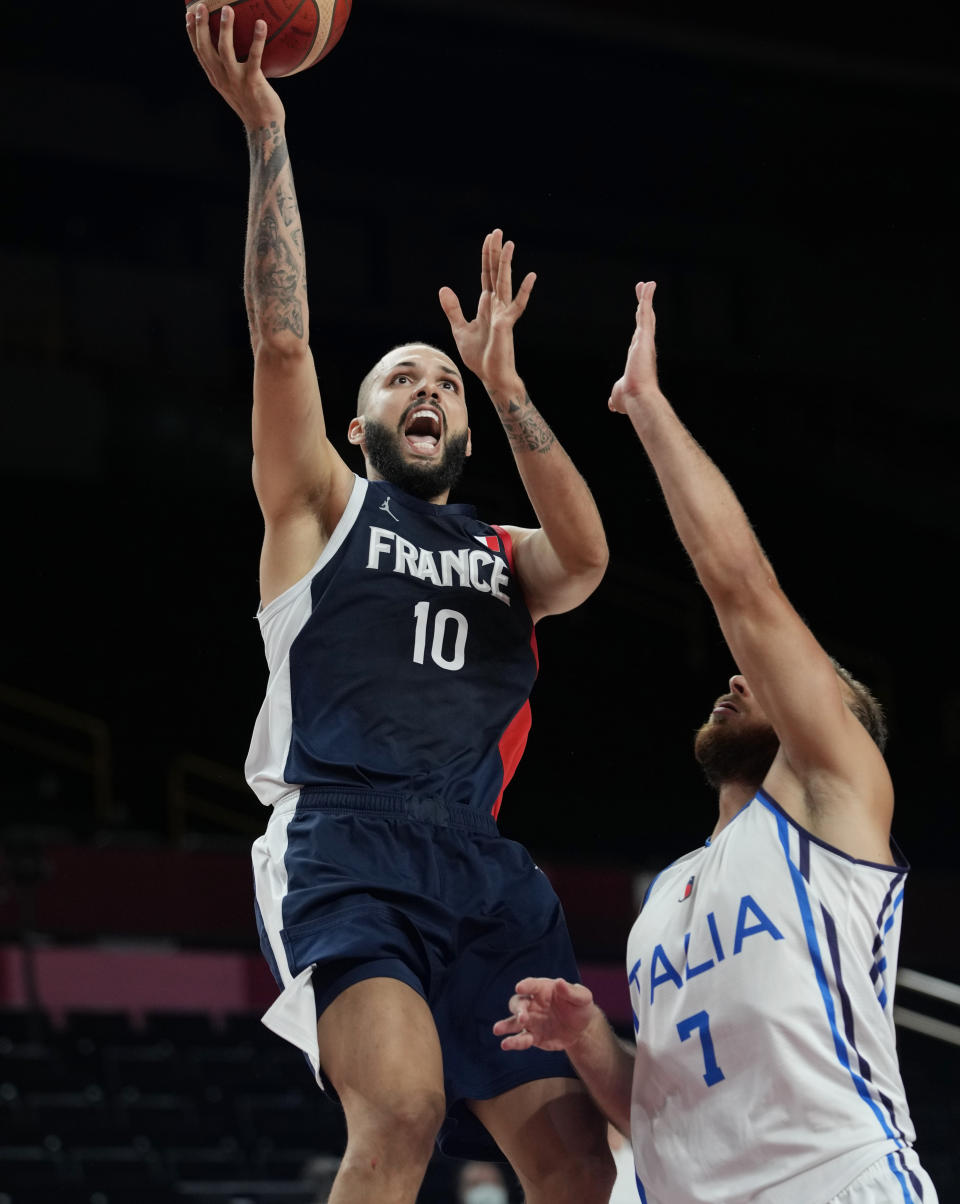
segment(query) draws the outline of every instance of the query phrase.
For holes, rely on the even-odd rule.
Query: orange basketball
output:
[[[256,19],[264,19],[267,25],[267,36],[261,64],[264,74],[269,77],[283,77],[305,70],[329,53],[340,39],[351,11],[352,0],[232,0],[231,6],[234,11],[234,42],[237,58],[243,62],[249,51]],[[219,43],[220,11],[228,0],[204,0],[210,15],[210,29],[214,45]],[[189,12],[200,0],[191,0],[186,6]]]

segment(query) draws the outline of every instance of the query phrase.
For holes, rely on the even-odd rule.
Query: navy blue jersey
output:
[[[503,791],[523,751],[530,722],[528,697],[538,669],[533,624],[513,569],[509,534],[476,518],[474,508],[464,504],[437,505],[414,498],[389,484],[357,478],[346,510],[312,571],[259,612],[270,675],[266,698],[256,723],[246,767],[247,779],[264,804],[274,804],[302,786],[416,796],[497,814]]]

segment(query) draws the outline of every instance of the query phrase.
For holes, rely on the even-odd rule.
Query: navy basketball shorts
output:
[[[263,1018],[266,1025],[304,1050],[322,1087],[315,1019],[345,988],[370,977],[390,977],[404,982],[424,998],[432,1012],[440,1038],[448,1112],[464,1121],[462,1100],[492,1098],[527,1081],[551,1077],[576,1077],[565,1054],[537,1050],[505,1052],[492,1032],[493,1023],[506,1015],[517,980],[530,975],[580,980],[560,901],[522,845],[501,836],[491,815],[408,796],[324,792],[310,788],[278,804],[253,852],[261,946],[283,993]]]

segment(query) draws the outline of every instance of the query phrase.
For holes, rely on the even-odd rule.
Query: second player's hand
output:
[[[485,237],[482,250],[481,290],[476,317],[469,321],[465,318],[459,300],[453,290],[445,286],[440,289],[439,298],[464,364],[481,380],[488,391],[514,390],[518,379],[515,364],[513,327],[525,309],[536,278],[533,272],[526,274],[514,297],[512,282],[512,258],[515,244],[503,241],[502,230],[496,229]]]
[[[598,1012],[589,989],[580,984],[572,984],[563,979],[527,978],[517,983],[515,995],[509,1000],[510,1017],[494,1023],[493,1033],[502,1038],[501,1047],[505,1050],[524,1050],[535,1046],[544,1050],[568,1050],[580,1039]]]
[[[628,413],[628,402],[640,402],[652,393],[659,393],[655,339],[656,320],[653,305],[653,298],[656,286],[655,281],[639,282],[635,287],[637,302],[635,330],[630,344],[623,374],[613,387],[607,404],[613,412]]]
[[[250,51],[245,62],[238,62],[234,46],[234,11],[228,4],[220,10],[219,45],[214,45],[211,33],[209,12],[204,4],[198,4],[194,10],[187,13],[186,26],[192,47],[210,82],[249,128],[255,128],[274,122],[282,125],[285,115],[282,103],[260,68],[267,34],[266,21],[256,20]]]

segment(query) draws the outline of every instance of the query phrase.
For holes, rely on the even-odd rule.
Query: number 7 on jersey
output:
[[[709,1012],[702,1010],[677,1023],[677,1029],[681,1041],[686,1041],[694,1031],[699,1031],[705,1067],[704,1080],[708,1087],[724,1080],[725,1076],[716,1061],[712,1036],[709,1027]]]

